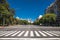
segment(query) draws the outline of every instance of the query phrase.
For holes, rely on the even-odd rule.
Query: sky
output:
[[[15,9],[15,17],[18,17],[22,19],[31,19],[33,21],[37,19],[37,18],[45,13],[45,10],[52,2],[53,4],[54,0],[7,0],[10,5],[10,7]]]

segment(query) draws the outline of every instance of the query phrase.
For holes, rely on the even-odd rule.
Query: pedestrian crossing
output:
[[[36,36],[40,36],[38,32],[36,31],[34,31],[36,35]]]
[[[40,31],[38,32],[43,36],[47,36],[47,35]]]
[[[24,35],[24,36],[28,36],[29,32],[28,30]]]
[[[34,35],[33,31],[30,31],[30,36],[33,37],[34,37]]]
[[[50,36],[54,36],[53,35],[47,32],[43,31],[44,33]]]
[[[57,36],[55,37],[60,37],[60,34],[57,33],[60,33],[60,31],[0,31],[0,37],[8,37],[8,36],[12,37],[16,36],[17,37],[22,37],[20,36],[25,37],[36,37],[34,36],[38,37],[42,37],[40,36],[46,37],[51,36],[49,37]]]

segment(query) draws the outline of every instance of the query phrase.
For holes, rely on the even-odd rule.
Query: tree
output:
[[[9,24],[13,24],[14,18],[13,16],[15,15],[15,10],[9,7],[9,5],[6,0],[0,0],[0,17],[1,23],[2,25]]]
[[[44,15],[43,16],[39,21],[40,22],[45,25],[51,25],[55,23],[56,21],[56,14],[52,13],[48,13]]]
[[[40,23],[38,18],[37,20],[35,20],[33,24],[35,25],[39,25]]]
[[[25,25],[29,24],[27,20],[19,20],[19,24]]]

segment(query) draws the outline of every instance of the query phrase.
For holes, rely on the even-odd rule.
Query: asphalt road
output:
[[[49,26],[37,26],[37,25],[15,25],[15,26],[9,26],[9,27],[0,28],[0,40],[1,38],[18,38],[19,39],[19,38],[60,38],[60,27],[52,27],[51,26],[49,27]],[[45,39],[48,40],[48,39]],[[5,40],[5,39],[4,39]],[[7,39],[6,39],[7,40]]]
[[[0,27],[0,32],[1,30],[4,31],[10,31],[15,30],[13,31],[17,30],[20,31],[18,30],[23,31],[25,30],[26,32],[27,30],[30,31],[36,31],[34,30],[41,31],[60,31],[60,27],[55,27],[47,26],[43,26],[31,25],[14,25],[16,26],[12,26],[1,28]]]

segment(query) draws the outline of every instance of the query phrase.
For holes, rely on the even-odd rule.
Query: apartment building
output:
[[[56,1],[49,6],[48,7],[47,9],[46,7],[46,13],[54,13],[58,16],[56,18],[57,24],[60,24],[60,0],[54,0]]]

